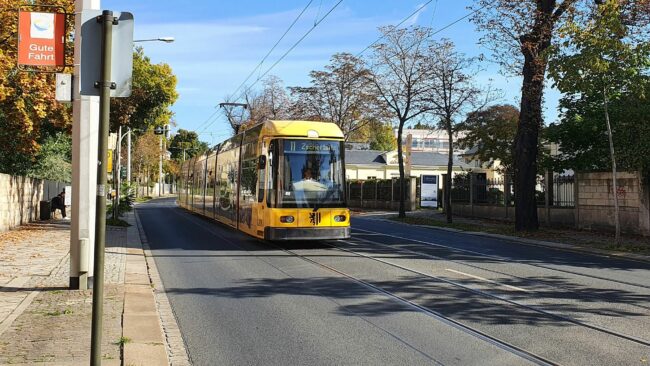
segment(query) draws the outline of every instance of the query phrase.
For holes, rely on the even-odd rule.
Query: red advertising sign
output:
[[[58,67],[65,66],[64,49],[65,51],[65,13],[59,13],[33,12],[19,11],[19,18],[18,65],[43,66],[54,66]]]

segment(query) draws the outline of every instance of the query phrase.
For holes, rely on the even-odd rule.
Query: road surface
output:
[[[345,241],[267,244],[177,207],[174,199],[161,199],[137,206],[137,211],[193,363],[197,365],[516,365],[528,364],[591,365],[647,365],[650,358],[650,264],[521,244],[367,218],[353,218],[353,238]]]

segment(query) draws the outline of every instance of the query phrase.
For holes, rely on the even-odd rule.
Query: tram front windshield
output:
[[[315,208],[326,207],[345,207],[344,196],[343,163],[340,155],[344,144],[340,141],[306,140],[283,140],[280,149],[281,154],[279,168],[281,176],[278,198],[279,207]]]

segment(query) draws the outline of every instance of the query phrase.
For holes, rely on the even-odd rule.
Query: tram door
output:
[[[264,221],[266,209],[265,208],[266,204],[265,199],[265,190],[267,178],[267,157],[264,153],[263,145],[265,145],[260,141],[258,151],[259,152],[257,166],[258,171],[257,192],[255,219],[256,225],[256,235],[263,238],[264,232]]]

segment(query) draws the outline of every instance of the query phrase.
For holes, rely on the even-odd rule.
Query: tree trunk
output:
[[[452,223],[453,219],[452,214],[451,193],[452,183],[453,153],[453,135],[451,127],[451,121],[447,121],[447,129],[449,144],[447,172],[444,185],[445,186],[444,193],[444,204],[446,216],[447,223]]]
[[[400,176],[399,185],[399,205],[398,218],[406,218],[405,209],[405,193],[406,189],[405,184],[405,179],[404,164],[402,152],[402,134],[404,123],[404,121],[400,121],[398,129],[397,146],[398,154],[398,158],[399,178]]]
[[[518,127],[514,145],[514,174],[515,182],[514,186],[515,200],[515,231],[536,231],[539,227],[536,198],[538,142],[539,129],[542,124],[542,100],[544,84],[544,77],[547,61],[537,53],[547,48],[539,46],[535,51],[524,52],[525,57],[523,71],[522,97]]]
[[[617,172],[615,154],[612,131],[608,111],[608,101],[607,94],[605,89],[603,89],[604,110],[605,114],[606,123],[608,132],[609,146],[612,166],[612,182],[613,194],[615,213],[615,240],[616,246],[620,246],[621,242],[620,234],[621,232],[620,225],[619,204],[618,200],[617,177]]]

